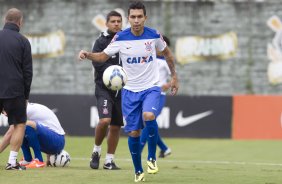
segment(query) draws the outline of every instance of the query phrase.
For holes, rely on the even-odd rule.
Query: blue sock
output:
[[[168,148],[163,141],[159,134],[158,135],[158,139],[157,144],[162,151],[166,151]]]
[[[41,154],[39,141],[35,130],[31,127],[30,126],[26,126],[25,134],[25,138],[27,139],[29,146],[33,149],[34,153],[34,157],[38,159],[39,161],[43,162],[42,154]]]
[[[129,135],[128,139],[128,143],[129,149],[132,157],[133,165],[134,163],[135,173],[136,173],[140,171],[140,172],[144,172],[143,171],[141,160],[140,143],[140,137],[130,137]]]
[[[23,152],[24,160],[28,162],[31,162],[32,161],[32,157],[30,149],[28,143],[27,139],[24,137],[23,142],[21,146],[22,152]]]
[[[140,149],[141,154],[143,150],[145,145],[146,145],[146,144],[148,137],[148,129],[145,127],[142,131],[140,141],[141,144]]]
[[[150,160],[151,159],[156,160],[156,151],[158,136],[158,126],[156,120],[152,120],[150,121],[145,121],[148,132],[148,138],[147,136],[148,144],[148,158],[146,159]]]

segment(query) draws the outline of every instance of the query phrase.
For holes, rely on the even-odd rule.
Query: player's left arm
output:
[[[0,153],[2,153],[7,147],[10,143],[10,142],[12,135],[12,134],[14,130],[14,126],[12,125],[11,125],[3,137],[1,142],[0,145]]]
[[[171,51],[167,45],[164,50],[161,52],[165,58],[171,73],[171,93],[172,95],[176,95],[179,87],[178,79],[175,68],[174,59],[173,55]]]

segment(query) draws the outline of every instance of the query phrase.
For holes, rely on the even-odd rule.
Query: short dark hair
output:
[[[9,9],[5,15],[5,22],[19,23],[23,17],[23,16],[22,12],[18,9],[14,8],[10,8],[12,9]]]
[[[110,19],[110,17],[114,16],[121,17],[122,20],[122,18],[121,14],[116,11],[112,10],[114,11],[109,12],[106,17],[106,19],[107,23]]]
[[[169,38],[163,35],[163,38],[164,40],[167,44],[167,46],[170,46],[170,42]]]
[[[130,14],[130,10],[133,9],[142,9],[145,16],[146,16],[146,9],[144,4],[140,1],[134,1],[129,5],[128,12],[128,16]]]

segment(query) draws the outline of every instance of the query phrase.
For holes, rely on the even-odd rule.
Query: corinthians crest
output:
[[[150,41],[146,42],[145,43],[145,50],[150,52],[151,50],[152,52],[152,42],[148,42]]]

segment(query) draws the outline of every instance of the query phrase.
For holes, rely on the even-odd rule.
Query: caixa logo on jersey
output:
[[[1,114],[0,115],[0,127],[8,127],[9,126],[8,121],[8,119],[5,115]]]
[[[128,57],[127,59],[127,63],[130,64],[135,64],[144,63],[148,63],[152,61],[153,61],[153,57],[150,55],[151,56],[143,57]]]

